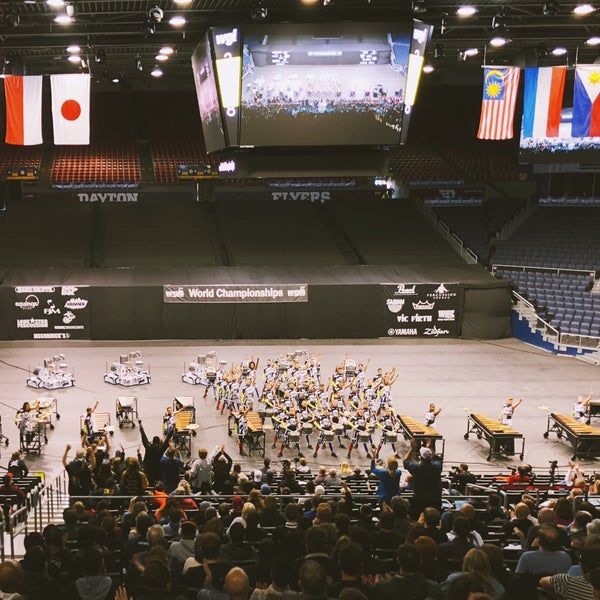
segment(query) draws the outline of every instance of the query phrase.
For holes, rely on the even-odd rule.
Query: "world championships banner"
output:
[[[14,304],[15,310],[15,339],[89,339],[89,287],[78,285],[53,285],[49,286],[18,286],[14,288],[15,296]]]
[[[308,284],[259,284],[237,285],[178,285],[168,284],[163,286],[163,302],[168,303],[285,303],[308,302]]]
[[[385,292],[385,306],[387,331],[380,333],[391,337],[457,337],[458,284],[402,284],[381,284]]]

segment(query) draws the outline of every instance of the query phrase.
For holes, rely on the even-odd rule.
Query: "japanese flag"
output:
[[[52,109],[54,140],[54,145],[89,145],[90,127],[90,76],[85,74],[61,74],[59,75],[51,75]]]
[[[20,145],[37,145],[43,143],[42,132],[42,76],[7,76],[4,80],[6,103],[6,135],[5,140],[7,144]]]

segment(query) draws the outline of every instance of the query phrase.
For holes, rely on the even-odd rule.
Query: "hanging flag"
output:
[[[43,80],[42,76],[5,76],[4,81],[6,104],[6,133],[5,140],[7,144],[20,145],[35,145],[43,143],[42,130],[42,88]]]
[[[562,105],[566,75],[566,66],[554,66],[556,67],[525,68],[524,100],[522,126],[523,138],[539,138],[558,137],[561,118]]]
[[[577,65],[575,71],[574,97],[573,104],[572,131],[572,137],[600,137],[600,65],[592,64],[590,65]]]
[[[480,139],[496,140],[511,139],[513,135],[513,125],[516,100],[520,72],[519,67],[485,67],[484,72],[483,95],[479,129],[476,137]]]
[[[62,74],[60,75],[51,75],[52,107],[54,138],[54,145],[88,145],[90,130],[90,76],[85,74]]]

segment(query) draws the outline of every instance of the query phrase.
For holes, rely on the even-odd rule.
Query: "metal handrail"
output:
[[[22,533],[27,535],[28,527],[27,518],[28,510],[28,506],[24,505],[7,516],[8,525],[10,542],[10,554],[11,558],[15,559],[15,537]]]
[[[533,272],[542,271],[546,271],[553,272],[557,274],[564,273],[582,273],[587,274],[591,277],[596,278],[597,271],[590,269],[577,269],[557,267],[544,267],[540,266],[516,264],[494,263],[491,267],[492,274],[499,268],[509,268],[512,270],[519,270],[524,272],[529,271]]]

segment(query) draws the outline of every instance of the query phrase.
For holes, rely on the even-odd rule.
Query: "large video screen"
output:
[[[400,143],[413,22],[399,23],[262,24],[247,25],[244,29],[240,127],[240,146],[361,145],[392,145]]]
[[[554,110],[552,110],[552,94],[540,111],[539,103],[528,108],[526,95],[521,131],[519,159],[520,163],[590,163],[597,164],[600,148],[600,129],[593,129],[595,99],[600,87],[597,82],[600,81],[600,65],[578,65],[575,72],[567,69],[564,84],[564,94],[554,99]],[[533,69],[525,69],[525,86],[537,84],[538,88],[542,87],[542,77],[551,78],[553,72]],[[531,94],[531,103],[535,104],[535,97]]]
[[[206,150],[210,152],[224,148],[228,145],[225,138],[222,116],[220,110],[219,97],[215,77],[209,37],[207,33],[196,47],[192,56],[192,66],[197,98]]]

